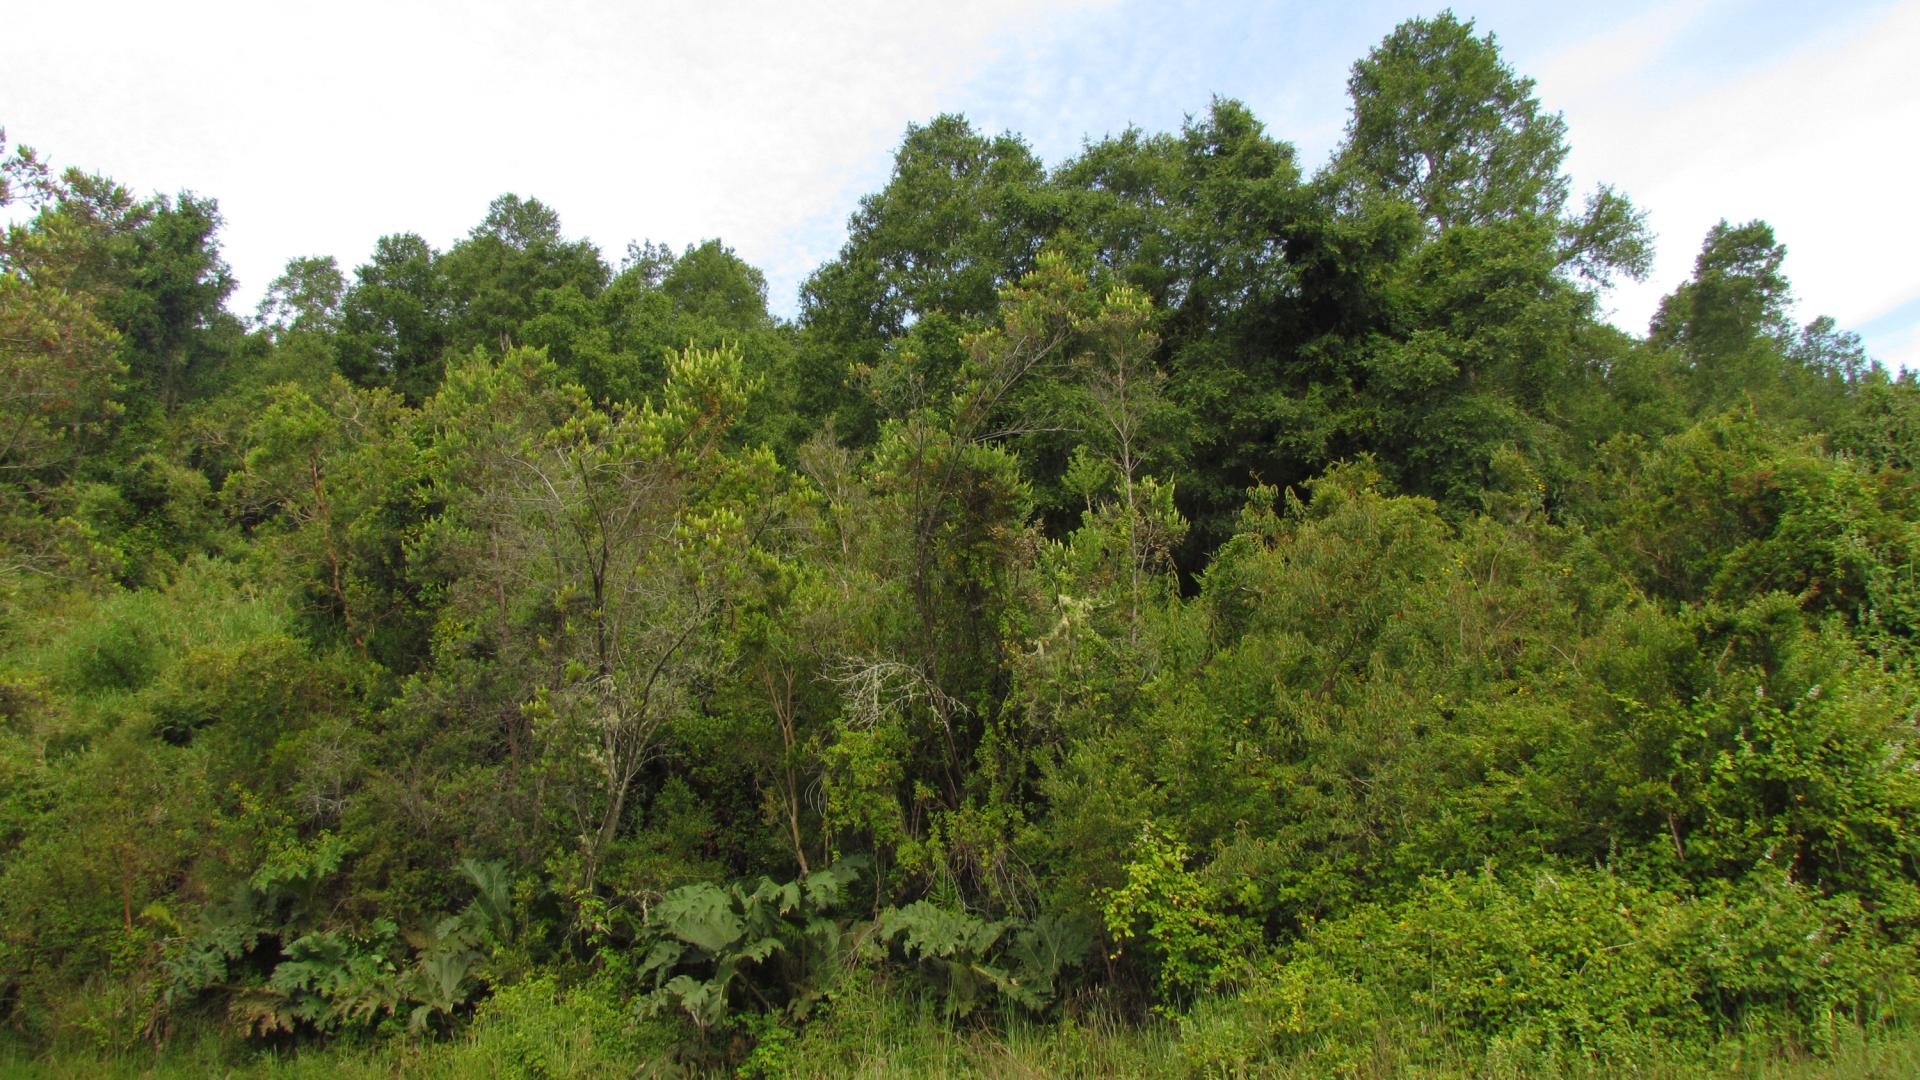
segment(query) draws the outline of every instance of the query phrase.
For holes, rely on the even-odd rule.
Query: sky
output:
[[[1338,5],[1246,0],[847,0],[831,3],[718,0],[326,3],[95,0],[84,10],[0,0],[0,121],[12,141],[146,192],[191,190],[221,203],[224,252],[241,285],[230,306],[247,314],[289,257],[333,254],[348,271],[368,258],[379,235],[411,230],[443,249],[466,234],[504,191],[541,199],[616,265],[630,240],[684,245],[717,236],[768,275],[772,309],[791,317],[801,280],[838,251],[859,198],[883,186],[906,125],[956,111],[984,130],[1017,132],[1052,166],[1110,132],[1175,130],[1218,95],[1240,99],[1311,168],[1324,162],[1343,135],[1348,69],[1399,22],[1440,8],[1358,0]],[[1615,288],[1603,301],[1621,327],[1642,333],[1659,297],[1688,277],[1702,238],[1717,220],[1766,219],[1786,246],[1801,322],[1828,313],[1887,365],[1920,368],[1920,224],[1912,202],[1920,150],[1920,1],[1617,0],[1581,5],[1492,1],[1454,3],[1567,122],[1576,193],[1610,182],[1645,210],[1659,246],[1649,279]]]

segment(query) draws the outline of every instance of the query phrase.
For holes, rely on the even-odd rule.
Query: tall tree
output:
[[[27,225],[10,225],[0,237],[0,483],[34,489],[69,475],[80,454],[99,438],[118,409],[113,400],[117,381],[125,376],[125,366],[116,358],[117,332],[97,315],[95,302],[71,268],[59,265],[59,252],[49,250],[59,239],[48,231],[69,223],[44,214]],[[21,148],[0,167],[0,208],[18,199],[42,211],[59,206],[65,188],[27,148]],[[0,156],[5,154],[4,131],[0,131]]]
[[[168,416],[192,390],[195,379],[223,354],[219,332],[231,321],[221,306],[235,285],[220,252],[217,234],[221,221],[216,202],[187,193],[141,200],[106,178],[70,169],[50,188],[33,221],[11,242],[13,266],[28,280],[90,295],[97,314],[119,332],[118,354],[131,382],[146,392],[128,402],[139,410],[154,406]]]
[[[123,351],[132,378],[152,391],[169,415],[194,388],[195,377],[220,356],[212,332],[225,314],[222,304],[236,285],[220,255],[216,234],[221,222],[216,202],[183,192],[176,200],[161,195],[150,202],[150,217],[131,236],[132,243],[119,260],[123,286],[110,295],[104,308],[122,333]]]
[[[1567,199],[1568,181],[1559,171],[1566,155],[1565,124],[1559,115],[1544,112],[1533,95],[1534,80],[1516,75],[1501,58],[1494,36],[1476,37],[1473,24],[1446,12],[1434,18],[1405,21],[1354,67],[1348,85],[1353,107],[1338,165],[1361,192],[1376,191],[1410,200],[1435,228],[1482,223],[1525,212],[1557,217]]]
[[[332,255],[290,258],[282,273],[269,286],[257,309],[256,321],[278,341],[293,332],[331,333],[337,329],[347,282]]]
[[[687,350],[677,357],[658,404],[598,410],[536,352],[516,348],[495,364],[480,354],[456,368],[426,414],[439,442],[437,482],[450,493],[447,513],[433,526],[428,543],[457,563],[442,634],[443,662],[467,650],[492,650],[490,665],[521,673],[534,697],[526,707],[549,797],[545,812],[578,842],[571,886],[590,893],[628,814],[642,770],[665,751],[667,725],[696,709],[695,700],[726,659],[722,617],[730,602],[731,561],[751,549],[751,517],[715,492],[752,494],[768,463],[764,456],[735,459],[723,452],[724,433],[745,402],[738,352]]]
[[[1777,242],[1770,226],[1758,220],[1734,226],[1723,219],[1708,231],[1696,260],[1693,278],[1663,300],[1649,329],[1650,338],[1683,348],[1700,358],[1720,357],[1745,348],[1760,336],[1784,342],[1791,328],[1787,313],[1792,300],[1790,284],[1782,272],[1787,249]]]
[[[338,349],[340,372],[359,386],[392,388],[415,402],[425,397],[438,384],[443,353],[450,341],[449,289],[439,253],[417,234],[406,233],[381,237],[371,260],[357,269],[355,282],[343,298]]]
[[[1009,134],[991,137],[977,133],[963,117],[949,114],[910,128],[895,158],[892,175],[883,191],[864,198],[849,223],[849,237],[839,256],[809,279],[802,291],[803,314],[809,323],[833,328],[843,336],[896,335],[918,317],[937,310],[959,317],[981,317],[995,309],[997,290],[1020,277],[1035,253],[1038,239],[1029,221],[1029,203],[1044,175],[1041,163],[1023,141]]]
[[[558,214],[539,200],[505,193],[491,202],[484,220],[439,261],[449,289],[451,345],[462,353],[476,344],[495,351],[523,342],[526,323],[572,295],[589,301],[605,287],[610,273],[591,241],[565,239]]]
[[[1516,74],[1502,59],[1494,35],[1475,36],[1473,24],[1446,12],[1433,18],[1405,21],[1353,68],[1348,86],[1352,106],[1345,139],[1331,170],[1349,205],[1383,195],[1412,203],[1433,231],[1533,214],[1558,223],[1560,258],[1567,271],[1603,285],[1617,272],[1638,280],[1651,264],[1651,244],[1641,212],[1610,186],[1598,186],[1578,213],[1567,209],[1570,182],[1561,169],[1568,151],[1565,122],[1558,113],[1547,113],[1533,94],[1534,80]]]
[[[1781,270],[1787,252],[1764,221],[1751,221],[1735,227],[1723,220],[1709,230],[1696,261],[1692,278],[1662,300],[1649,328],[1649,342],[1676,350],[1682,358],[1696,407],[1709,408],[1727,404],[1755,391],[1766,393],[1782,373],[1783,352],[1791,345],[1792,324],[1788,312],[1792,301],[1790,284]]]
[[[832,417],[842,433],[865,439],[872,435],[876,418],[855,384],[859,371],[877,364],[886,346],[916,322],[938,313],[971,328],[992,315],[999,290],[1028,270],[1044,233],[1036,224],[1037,201],[1044,179],[1044,167],[1026,144],[1011,134],[990,137],[977,133],[963,117],[943,114],[926,125],[910,125],[885,189],[864,198],[848,225],[848,238],[837,257],[817,270],[802,286],[800,382],[810,390],[799,403],[819,417]]]

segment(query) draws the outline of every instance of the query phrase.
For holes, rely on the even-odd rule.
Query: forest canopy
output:
[[[615,266],[539,199],[506,193],[444,251],[413,232],[383,237],[359,265],[295,256],[252,314],[235,313],[214,198],[148,194],[14,147],[0,192],[0,528],[0,1024],[23,1056],[166,1054],[211,1038],[234,1053],[394,1047],[587,1076],[673,1063],[756,1076],[828,1071],[882,1031],[1035,1032],[1039,1072],[1249,1073],[1729,1066],[1899,1028],[1920,1009],[1920,651],[1920,388],[1827,318],[1795,323],[1786,247],[1764,221],[1720,222],[1639,335],[1602,318],[1608,283],[1645,276],[1654,242],[1627,192],[1571,186],[1566,128],[1480,29],[1449,14],[1404,23],[1352,68],[1346,138],[1316,167],[1236,101],[1216,99],[1174,132],[1121,131],[1056,164],[952,114],[913,125],[788,321],[770,312],[766,277],[722,242],[633,245]],[[1155,1048],[1124,1063],[1061,1058],[1098,1031]]]

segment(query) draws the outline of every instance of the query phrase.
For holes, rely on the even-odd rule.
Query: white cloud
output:
[[[1920,318],[1877,335],[1873,343],[1875,347],[1870,350],[1872,355],[1890,367],[1896,367],[1911,371],[1920,371]]]
[[[1624,286],[1610,298],[1621,326],[1642,332],[1660,296],[1688,277],[1702,237],[1717,220],[1766,219],[1789,250],[1786,272],[1795,284],[1801,319],[1830,313],[1844,326],[1862,326],[1920,295],[1920,275],[1912,271],[1911,252],[1920,251],[1920,216],[1905,212],[1920,156],[1912,137],[1920,128],[1920,82],[1912,74],[1912,58],[1920,49],[1920,7],[1904,5],[1858,21],[1765,66],[1710,85],[1685,85],[1691,69],[1669,67],[1668,47],[1712,8],[1708,3],[1654,13],[1608,40],[1554,57],[1539,72],[1540,94],[1550,107],[1563,109],[1570,125],[1571,169],[1583,182],[1612,181],[1646,210],[1660,243],[1655,269],[1646,284]],[[1920,367],[1912,337],[1881,333],[1869,337],[1869,351],[1885,361]]]
[[[12,10],[0,82],[12,139],[144,190],[191,188],[222,200],[226,248],[249,303],[291,255],[333,253],[349,268],[365,258],[379,234],[410,230],[444,246],[479,221],[490,198],[506,190],[539,197],[560,211],[569,234],[591,236],[616,260],[626,240],[647,237],[680,245],[717,234],[770,274],[781,307],[799,278],[835,251],[846,216],[861,193],[879,187],[905,124],[938,113],[948,93],[1005,47],[1060,14],[1101,0],[977,0],[939,4],[674,2],[638,4],[375,3],[358,0],[321,6],[120,3],[90,6],[84,34],[50,4]]]
[[[1712,14],[1719,0],[1676,0],[1645,11],[1606,33],[1588,37],[1548,58],[1539,71],[1527,71],[1553,99],[1552,108],[1564,108],[1568,103],[1619,102],[1624,92],[1635,94],[1638,104],[1644,106],[1652,96],[1647,82],[1649,69]],[[1669,93],[1679,72],[1668,71],[1662,81]]]

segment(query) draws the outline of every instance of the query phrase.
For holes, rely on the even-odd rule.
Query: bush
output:
[[[543,975],[500,989],[478,1008],[468,1036],[456,1057],[470,1058],[477,1071],[511,1080],[536,1080],[634,1074],[645,1061],[663,1052],[663,1046],[649,1044],[648,1035],[660,1036],[667,1025],[642,1025],[614,989],[599,981],[563,988],[552,975]]]
[[[151,681],[162,665],[161,644],[152,629],[159,617],[158,598],[151,594],[127,594],[108,601],[99,617],[76,626],[60,644],[52,661],[67,689],[82,695],[116,691],[138,690]]]
[[[1729,1037],[1825,1051],[1842,1031],[1896,1017],[1914,1006],[1912,949],[1878,934],[1855,901],[1822,898],[1773,871],[1757,871],[1741,882],[1691,897],[1644,888],[1602,870],[1567,867],[1502,876],[1491,872],[1428,878],[1403,902],[1362,906],[1346,917],[1314,927],[1294,949],[1251,978],[1233,997],[1202,1003],[1182,1024],[1188,1058],[1202,1068],[1232,1071],[1265,1062],[1303,1059],[1331,1072],[1358,1068],[1383,1033],[1418,1057],[1467,1053],[1513,1060],[1606,1062],[1614,1065],[1707,1058]]]

